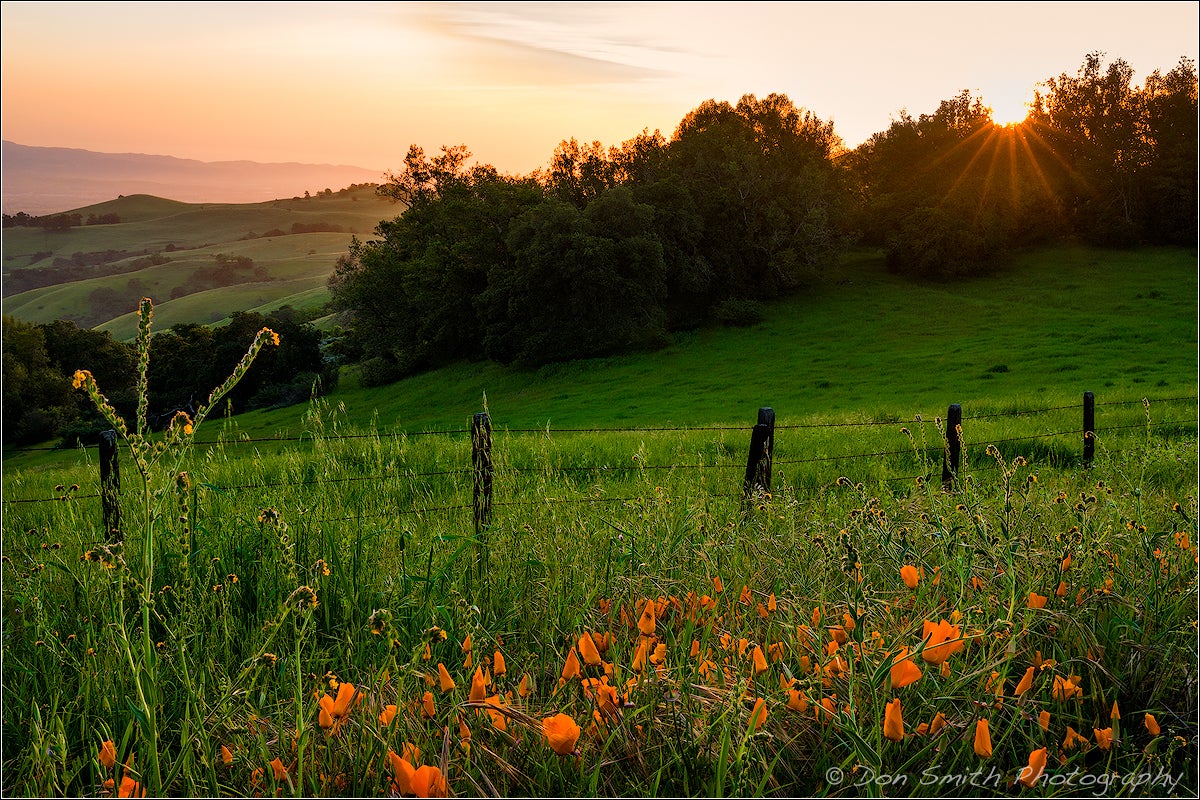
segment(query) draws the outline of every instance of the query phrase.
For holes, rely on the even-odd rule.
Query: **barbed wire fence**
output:
[[[914,414],[910,422],[895,419],[822,423],[777,424],[773,408],[760,408],[756,425],[533,428],[503,428],[503,436],[550,436],[562,434],[636,435],[671,433],[750,433],[744,462],[704,463],[556,464],[546,463],[503,465],[499,471],[515,479],[527,474],[568,473],[600,476],[632,472],[684,473],[744,469],[739,493],[734,478],[728,480],[730,491],[713,496],[749,498],[756,493],[771,492],[774,473],[779,467],[794,468],[914,455],[925,464],[941,464],[943,489],[950,491],[966,474],[1001,468],[995,458],[967,468],[963,463],[964,435],[976,422],[1080,410],[1079,404],[1017,409],[963,417],[960,404],[951,404],[945,416],[933,417],[939,440],[919,447],[907,426],[931,423],[923,414]],[[471,435],[470,466],[419,471],[401,470],[350,476],[219,484],[203,483],[206,489],[223,494],[261,490],[406,480],[415,493],[434,479],[453,477],[470,482],[472,502],[380,508],[371,513],[328,517],[312,521],[316,524],[470,511],[475,531],[481,538],[491,524],[493,509],[555,504],[634,503],[642,498],[591,495],[579,497],[542,497],[538,500],[495,500],[493,496],[497,468],[493,459],[493,431],[488,414],[475,414],[470,427],[435,430],[264,437],[239,437],[193,442],[198,447],[232,447],[268,443],[328,443],[366,439],[380,440]],[[1071,430],[1055,430],[970,443],[973,449],[1074,437],[1080,465],[1087,466],[1093,460],[1096,437],[1095,408],[1146,407],[1146,419],[1136,423],[1104,426],[1104,433],[1151,427],[1150,406],[1192,406],[1192,417],[1153,421],[1154,429],[1196,433],[1195,396],[1097,403],[1088,391],[1082,404],[1082,424]],[[776,432],[897,428],[909,437],[911,447],[804,457],[776,458]],[[78,486],[55,488],[56,497],[3,499],[4,506],[61,502],[101,498],[105,531],[119,531],[119,455],[113,434],[99,443],[100,491],[80,495]],[[931,473],[884,477],[886,483],[933,479]],[[798,451],[803,441],[785,435],[782,440]],[[54,450],[59,448],[33,447],[18,451]],[[1031,465],[1038,460],[1030,455],[1021,456]]]

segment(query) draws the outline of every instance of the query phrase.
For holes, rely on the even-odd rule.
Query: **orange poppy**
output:
[[[642,635],[649,636],[654,634],[656,629],[655,618],[655,603],[651,600],[647,600],[644,608],[638,622],[638,628]]]
[[[1052,696],[1056,701],[1064,702],[1074,697],[1082,695],[1082,689],[1074,681],[1071,677],[1065,679],[1061,676],[1055,675],[1052,688]]]
[[[976,754],[983,758],[987,758],[991,756],[993,751],[988,722],[986,719],[981,719],[977,722],[973,746]]]
[[[579,676],[581,672],[581,667],[574,648],[572,648],[569,653],[562,672],[560,684]]]
[[[116,763],[116,756],[115,745],[112,740],[103,740],[97,756],[102,765],[107,769],[113,769]]]
[[[1161,729],[1154,715],[1150,713],[1145,713],[1144,724],[1148,732],[1157,737],[1161,733]]]
[[[396,714],[397,706],[393,704],[389,704],[384,707],[378,718],[380,725],[385,727],[390,725]]]
[[[231,765],[233,760],[233,755],[229,748],[225,745],[220,745],[220,752],[222,761],[225,766]]]
[[[951,655],[963,649],[965,643],[960,637],[960,628],[942,619],[937,624],[931,623],[927,619],[924,623],[922,637],[925,641],[925,646],[921,652],[922,657],[928,664],[941,665]]]
[[[468,698],[469,702],[479,702],[483,701],[486,695],[487,686],[485,678],[481,667],[476,667],[472,680]]]
[[[531,692],[530,681],[528,673],[524,673],[518,687],[518,695],[523,698],[526,698]]]
[[[1019,781],[1028,788],[1032,788],[1038,781],[1044,772],[1047,761],[1047,748],[1043,747],[1030,753],[1028,765],[1022,769],[1019,775]]]
[[[900,659],[893,664],[890,670],[890,677],[893,689],[903,688],[919,680],[923,674],[919,667],[908,657],[908,651],[906,647],[901,651]]]
[[[754,669],[756,675],[761,674],[770,668],[761,647],[756,645],[752,654],[752,658]]]
[[[1118,704],[1116,700],[1114,700],[1110,713],[1110,718],[1114,720],[1119,720],[1121,715],[1119,709]]]
[[[497,649],[494,653],[493,662],[493,674],[497,677],[506,674],[506,662],[501,652]]]
[[[1074,748],[1077,743],[1086,743],[1087,739],[1076,731],[1072,726],[1068,726],[1066,735],[1062,744],[1063,750],[1070,750]]]
[[[117,789],[117,797],[121,798],[138,797],[145,797],[146,791],[141,784],[128,775],[124,775],[120,785]],[[111,789],[114,785],[113,779],[109,778],[103,783],[104,787]]]
[[[1029,592],[1027,604],[1030,609],[1040,609],[1045,607],[1048,597],[1040,595],[1035,592]]]
[[[327,694],[321,696],[319,703],[320,708],[318,721],[322,728],[331,729],[331,733],[336,733],[344,720],[348,717],[353,706],[361,699],[361,695],[357,693],[354,685],[344,681],[338,687],[336,699]]]
[[[719,576],[714,576],[713,579],[714,592],[719,594],[723,592],[723,584]]]
[[[426,691],[424,694],[422,699],[421,710],[422,718],[431,719],[436,715],[436,709],[434,703],[432,691]]]
[[[580,729],[571,716],[560,713],[552,717],[545,718],[542,723],[544,735],[549,745],[558,755],[563,756],[571,755],[574,751],[580,734]]]
[[[1032,684],[1035,671],[1034,667],[1030,666],[1027,670],[1019,682],[1014,692],[1015,696],[1021,696],[1032,687]]]
[[[943,713],[939,711],[936,714],[929,727],[929,734],[935,734],[948,724],[946,719]]]
[[[442,662],[439,662],[438,667],[439,680],[440,688],[443,693],[449,692],[456,688],[456,685],[445,666]]]
[[[1068,587],[1065,581],[1060,581],[1057,588],[1056,587],[1055,595],[1059,597],[1064,597],[1067,593]]]
[[[1039,713],[1039,724],[1044,731],[1048,731],[1051,715],[1049,711],[1044,710]]]
[[[1097,744],[1101,750],[1109,750],[1113,741],[1113,729],[1111,727],[1103,729],[1093,728]]]
[[[591,633],[586,632],[578,638],[578,649],[583,658],[584,664],[590,666],[598,666],[601,662],[601,657]]]
[[[419,798],[443,797],[447,796],[447,784],[439,768],[435,766],[425,765],[415,769],[410,782],[412,792]]]
[[[768,612],[776,612],[777,608],[777,600],[775,594],[771,593],[768,599],[767,608]]]
[[[788,700],[787,707],[800,713],[804,713],[808,709],[809,705],[808,701],[803,691],[798,689],[788,689]]]
[[[768,711],[765,705],[765,700],[759,697],[756,701],[750,715],[748,726],[752,731],[756,732],[762,728],[765,723],[768,716]]]
[[[904,737],[904,729],[902,717],[901,703],[898,697],[887,704],[883,726],[883,735],[890,740],[898,742],[902,741]]]
[[[915,589],[918,587],[920,578],[918,570],[913,565],[903,565],[900,570],[900,575],[906,586],[910,589]]]

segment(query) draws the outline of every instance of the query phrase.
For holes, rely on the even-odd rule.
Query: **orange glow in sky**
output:
[[[828,121],[851,148],[887,126],[900,112],[929,113],[965,88],[979,94],[1001,123],[1019,120],[1037,82],[1077,70],[1090,50],[1129,62],[1138,85],[1153,70],[1169,71],[1182,55],[1197,60],[1197,2],[791,3],[302,3],[118,3],[4,2],[2,8],[2,137],[21,144],[168,155],[194,159],[343,164],[381,170],[398,169],[410,143],[435,153],[442,144],[465,144],[478,160],[521,175],[546,164],[563,138],[617,144],[648,128],[670,136],[680,119],[707,98],[735,102],[742,94],[779,92]]]

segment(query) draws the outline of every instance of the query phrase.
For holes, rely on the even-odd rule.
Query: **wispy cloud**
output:
[[[637,29],[622,21],[638,15],[641,4],[629,3],[426,3],[410,8],[423,27],[462,47],[462,58],[489,83],[531,86],[561,86],[575,84],[606,84],[640,82],[672,77],[677,72],[668,65],[677,52],[630,34]]]

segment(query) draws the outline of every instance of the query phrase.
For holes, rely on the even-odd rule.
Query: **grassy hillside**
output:
[[[136,194],[77,210],[86,219],[89,214],[118,214],[120,224],[83,226],[59,233],[30,228],[8,228],[4,232],[3,260],[5,275],[18,270],[46,269],[57,259],[110,250],[130,252],[130,257],[113,262],[123,272],[24,291],[5,298],[4,312],[29,321],[43,322],[80,315],[89,308],[89,294],[104,287],[129,297],[123,307],[132,309],[144,293],[156,301],[162,326],[182,322],[212,323],[228,317],[234,311],[275,304],[316,305],[324,302],[323,287],[337,257],[345,252],[352,235],[368,238],[379,221],[397,215],[397,207],[367,188],[348,192],[251,204],[190,204]],[[170,300],[172,290],[183,285],[197,269],[212,266],[217,253],[251,258],[256,266],[267,268],[269,281],[213,289]],[[129,315],[99,321],[96,326],[112,331],[119,338],[132,338],[135,329]],[[339,226],[343,232],[290,234],[293,224]],[[170,262],[133,270],[131,264],[149,253],[159,254]],[[274,229],[288,234],[255,239]]]

